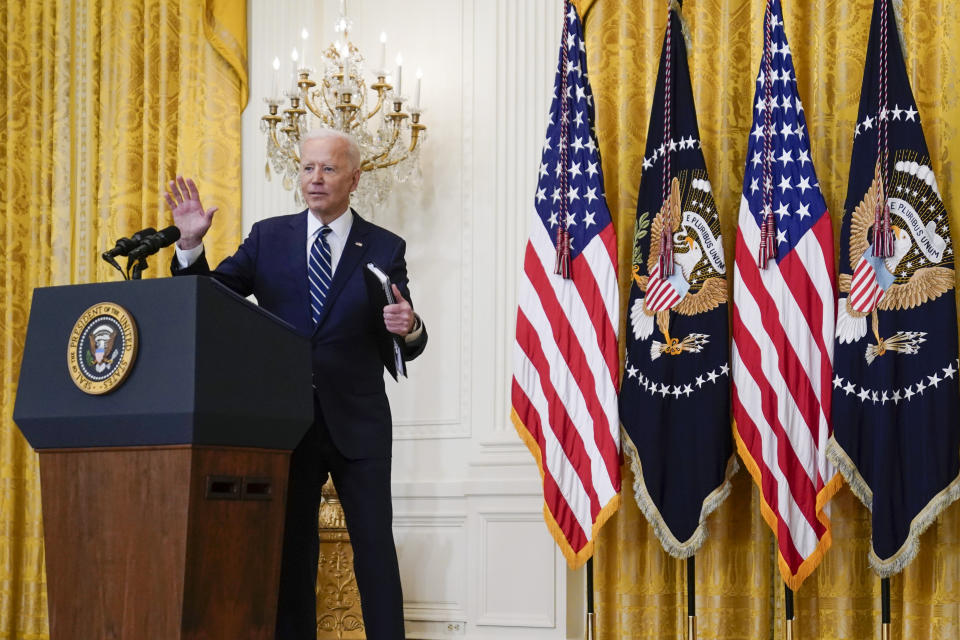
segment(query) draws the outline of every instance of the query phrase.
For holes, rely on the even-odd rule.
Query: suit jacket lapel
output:
[[[299,306],[304,310],[303,315],[304,325],[298,328],[308,335],[313,332],[313,325],[310,313],[309,286],[307,276],[306,249],[307,217],[310,213],[306,210],[291,219],[290,224],[291,231],[280,250],[279,256],[286,256],[291,270],[291,276],[290,280],[295,286]]]
[[[352,274],[359,266],[362,258],[367,251],[367,246],[364,240],[370,229],[370,224],[353,211],[354,220],[335,271],[333,279],[325,301],[317,327],[318,330],[322,326],[337,298]],[[304,271],[306,268],[305,257],[304,259]]]

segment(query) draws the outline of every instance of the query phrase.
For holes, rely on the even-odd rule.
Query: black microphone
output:
[[[157,252],[161,249],[177,241],[180,237],[180,230],[175,226],[171,226],[145,238],[138,247],[129,252],[128,256],[131,261],[144,258]]]
[[[146,238],[157,233],[155,229],[148,227],[137,232],[129,238],[124,237],[117,240],[114,248],[107,251],[102,254],[103,259],[110,262],[112,258],[119,256],[125,256],[140,245]]]

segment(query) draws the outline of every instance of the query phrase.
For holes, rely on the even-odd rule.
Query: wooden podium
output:
[[[39,452],[51,640],[132,639],[273,639],[289,455],[313,421],[309,341],[282,322],[208,278],[182,277],[156,280],[46,288],[35,290],[13,417],[28,441]],[[108,316],[113,307],[123,308],[136,326],[137,352],[125,379],[108,393],[96,395],[83,391],[71,376],[77,362],[76,346],[91,345],[83,357],[93,364],[98,322],[120,326]],[[102,341],[113,354],[121,353],[117,342]],[[95,362],[108,361],[110,354],[97,353]],[[92,318],[92,326],[79,327],[83,318]]]

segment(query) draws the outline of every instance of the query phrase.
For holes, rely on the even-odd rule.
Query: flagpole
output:
[[[687,597],[688,619],[688,640],[697,640],[695,605],[695,556],[689,556],[686,561],[687,571]]]
[[[890,579],[887,577],[881,579],[881,640],[890,640],[890,623],[891,619],[890,612]]]
[[[586,621],[585,640],[594,640],[596,636],[594,613],[594,591],[593,568],[593,559],[592,557],[587,560],[586,567],[586,596],[587,604]]]
[[[793,640],[794,634],[793,635],[794,612],[793,591],[784,583],[785,609],[785,636],[786,640]]]

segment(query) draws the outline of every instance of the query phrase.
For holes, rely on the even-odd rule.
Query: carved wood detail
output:
[[[353,553],[345,523],[344,513],[332,481],[328,480],[322,490],[323,501],[319,513],[319,529],[320,547],[317,586],[317,640],[361,640],[366,638],[361,611],[360,600],[353,568]]]

